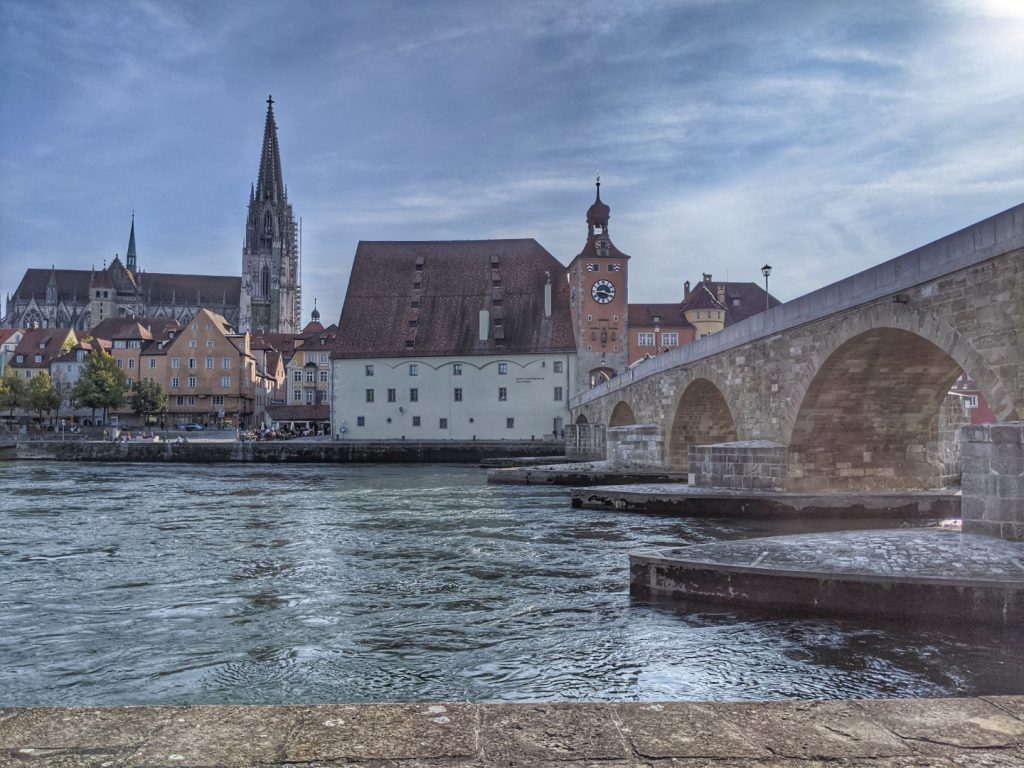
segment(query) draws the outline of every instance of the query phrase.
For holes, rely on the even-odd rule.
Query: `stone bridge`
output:
[[[602,385],[577,396],[570,402],[575,423],[611,426],[654,424],[662,465],[685,470],[691,446],[755,440],[784,456],[779,486],[789,491],[906,489],[939,487],[944,481],[939,436],[943,400],[962,370],[976,381],[1000,422],[1024,417],[1024,203],[939,240],[648,361]]]

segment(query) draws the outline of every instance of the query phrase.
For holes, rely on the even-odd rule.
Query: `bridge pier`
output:
[[[962,502],[963,532],[992,536],[1011,541],[1024,541],[1024,421],[964,427],[962,431],[964,460]]]

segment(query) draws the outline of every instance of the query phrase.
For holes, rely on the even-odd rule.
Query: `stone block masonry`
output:
[[[723,488],[742,490],[763,490],[780,491],[784,488],[787,472],[787,446],[764,440],[752,440],[693,446],[689,447],[689,481],[691,486]]]
[[[973,533],[997,537],[1011,541],[1024,541],[1024,420],[999,424],[969,426],[962,429],[963,472],[962,481],[962,513],[964,533]]]
[[[608,461],[616,466],[648,466],[661,467],[664,439],[660,426],[652,424],[608,427],[606,434],[607,452]]]

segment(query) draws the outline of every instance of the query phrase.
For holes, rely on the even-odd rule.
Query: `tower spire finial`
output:
[[[128,247],[126,254],[126,267],[130,272],[135,272],[137,268],[136,243],[135,239],[134,224],[135,213],[133,209],[132,213],[132,217],[130,235]]]
[[[268,107],[272,107],[273,103],[272,95],[268,95],[267,104],[268,102]]]

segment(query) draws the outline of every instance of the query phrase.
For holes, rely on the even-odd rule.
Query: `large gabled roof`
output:
[[[575,349],[564,266],[533,239],[453,241],[359,242],[337,333],[335,357],[344,358],[437,356],[571,351]],[[487,310],[487,339],[480,342],[480,322],[482,310]],[[545,317],[545,284],[551,282],[551,316]]]

